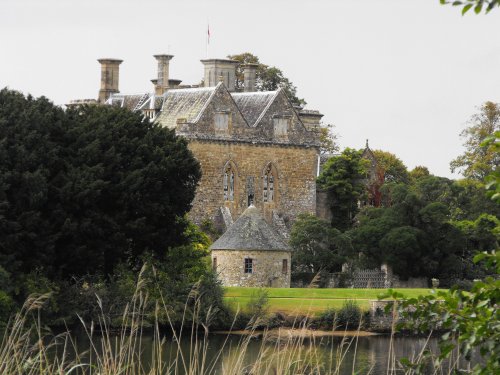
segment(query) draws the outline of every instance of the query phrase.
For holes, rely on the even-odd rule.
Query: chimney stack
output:
[[[162,95],[168,89],[169,85],[169,61],[175,56],[171,55],[166,55],[155,55],[154,56],[158,63],[158,71],[157,82],[155,88],[155,95]]]
[[[252,92],[256,91],[256,72],[258,65],[259,64],[255,64],[250,63],[242,65],[244,77],[244,92]]]
[[[98,102],[103,104],[113,93],[119,93],[119,65],[124,61],[117,59],[99,59],[98,61],[101,65],[101,87],[99,91]]]
[[[212,87],[216,86],[221,79],[228,91],[232,92],[235,91],[236,71],[236,67],[239,63],[238,61],[226,59],[209,59],[205,60],[200,60],[204,65],[204,87]]]

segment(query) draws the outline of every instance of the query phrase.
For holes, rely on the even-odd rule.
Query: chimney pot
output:
[[[244,91],[247,92],[252,92],[256,91],[256,72],[258,65],[259,64],[255,64],[249,63],[250,64],[246,64],[242,65],[244,77]]]
[[[169,87],[169,61],[175,56],[171,55],[161,54],[159,55],[154,55],[154,56],[158,63],[158,71],[157,82],[155,86],[155,95],[162,95]]]
[[[119,66],[123,61],[123,60],[107,58],[99,59],[97,60],[101,65],[101,81],[99,93],[98,98],[98,103],[104,103],[111,95],[115,93],[119,93]]]
[[[216,86],[219,82],[219,77],[222,76],[222,80],[227,89],[231,92],[235,91],[236,71],[236,66],[240,63],[236,60],[224,59],[207,59],[205,60],[200,60],[204,66],[204,87],[212,87]]]

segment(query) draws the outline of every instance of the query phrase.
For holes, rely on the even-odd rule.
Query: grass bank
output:
[[[333,289],[323,288],[270,288],[266,289],[269,299],[269,312],[281,312],[290,315],[294,315],[317,314],[329,308],[341,308],[346,300],[355,300],[362,310],[368,310],[370,300],[377,299],[379,295],[384,293],[386,289],[360,289],[338,288]],[[226,287],[224,299],[230,306],[244,310],[260,288]],[[409,298],[430,294],[431,289],[420,288],[416,289],[394,289]]]

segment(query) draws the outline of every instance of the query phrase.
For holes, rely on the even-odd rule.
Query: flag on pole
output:
[[[207,42],[209,45],[210,41],[210,30],[209,25],[208,23],[207,36]]]

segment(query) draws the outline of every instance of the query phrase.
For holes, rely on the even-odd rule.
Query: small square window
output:
[[[244,263],[244,273],[249,274],[253,273],[253,259],[249,258],[245,258]]]

